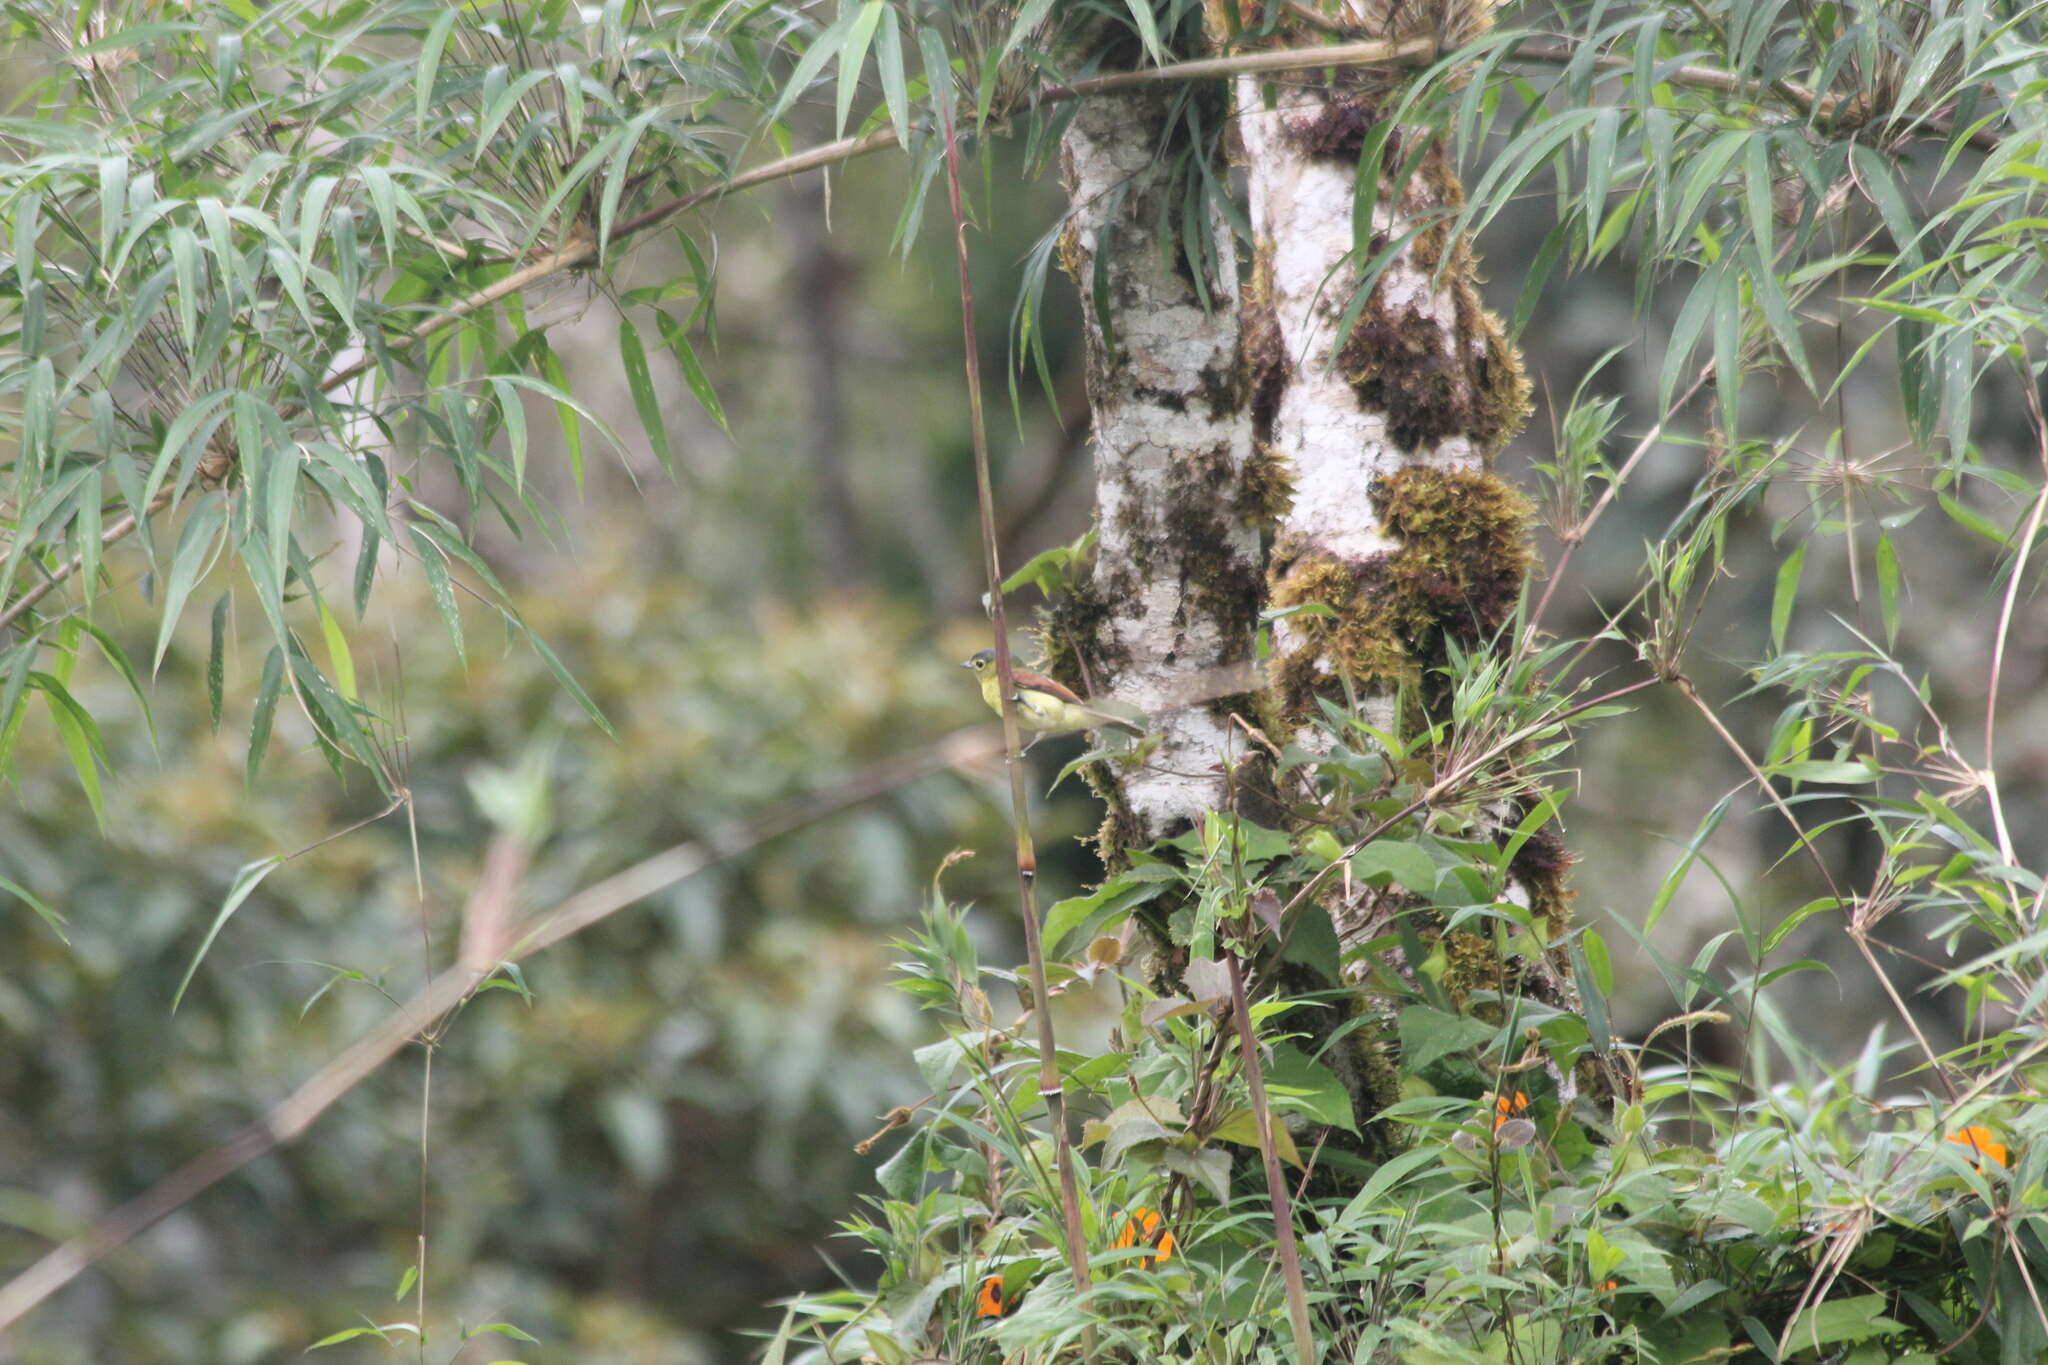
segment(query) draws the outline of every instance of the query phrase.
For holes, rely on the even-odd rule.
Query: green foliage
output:
[[[1294,994],[1272,949],[1326,912],[1303,894],[1331,864],[1325,832],[1291,837],[1217,816],[1047,917],[1048,972],[1064,1034],[1057,1065],[1080,1130],[1080,1186],[1092,1286],[1078,1292],[1066,1268],[1034,1030],[991,1004],[1022,977],[981,963],[964,912],[935,893],[922,934],[900,944],[902,988],[947,1022],[947,1037],[916,1054],[928,1098],[876,1173],[882,1192],[847,1228],[875,1258],[877,1288],[799,1298],[770,1350],[776,1358],[991,1361],[1072,1351],[1089,1332],[1102,1359],[1205,1362],[1285,1360],[1286,1311],[1256,1154],[1259,1140],[1216,955],[1243,951],[1266,963],[1254,1007],[1280,1152],[1299,1182],[1295,1211],[1320,1359],[1365,1362],[1715,1361],[1750,1352],[1786,1363],[2034,1359],[2048,1339],[2030,1284],[2048,1272],[2048,1218],[2038,1197],[2048,1157],[2038,1048],[2019,1030],[1936,1065],[1949,1091],[1875,1101],[1891,1046],[1880,1027],[1854,1065],[1823,1067],[1775,1020],[1797,1077],[1762,1088],[1746,1073],[1691,1061],[1692,1031],[1757,1004],[1747,984],[1690,973],[1681,1008],[1703,987],[1716,1008],[1682,1015],[1635,1047],[1611,1038],[1599,1012],[1613,976],[1605,943],[1589,929],[1574,935],[1587,1007],[1561,1011],[1518,992],[1474,990],[1455,1004],[1445,993],[1442,948],[1475,913],[1493,921],[1507,960],[1539,960],[1544,930],[1508,899],[1491,848],[1445,836],[1460,825],[1453,809],[1410,815],[1350,853],[1350,875],[1398,890],[1384,938],[1343,951],[1343,978],[1370,981],[1376,1010],[1398,1016],[1398,1095],[1370,1116],[1384,1154],[1362,1161],[1341,1149],[1353,1106],[1332,1065],[1347,1049],[1383,1047],[1353,1027],[1314,1026],[1340,999],[1327,989]],[[1340,748],[1327,767],[1304,757],[1296,770],[1356,812],[1404,809],[1408,788],[1385,767],[1361,790],[1356,759]],[[1965,857],[1909,833],[1897,823],[1900,886],[1970,879]],[[2008,942],[1957,975],[2037,963],[2033,941],[2009,917],[1972,926]],[[1172,1254],[1148,1257],[1122,1231],[1147,1210],[1164,1210]],[[2048,992],[2037,964],[1996,992]],[[1162,950],[1179,962],[1173,994],[1154,985]],[[1759,966],[1803,915],[1755,948]]]
[[[1490,643],[1445,641],[1441,719],[1417,733],[1375,733],[1326,703],[1327,743],[1276,756],[1304,828],[1287,835],[1219,816],[1048,915],[1062,998],[1115,991],[1114,1025],[1055,1059],[1084,1115],[1091,1292],[1066,1286],[1030,1034],[997,1022],[1004,988],[949,910],[908,950],[913,993],[954,1029],[916,1055],[933,1100],[881,1174],[886,1197],[855,1231],[880,1256],[880,1292],[804,1300],[791,1324],[892,1364],[1074,1345],[1144,1360],[1270,1356],[1280,1309],[1269,1219],[1245,1158],[1259,1128],[1219,1005],[1224,954],[1260,951],[1256,1005],[1285,1157],[1351,1182],[1340,1197],[1311,1182],[1298,1211],[1327,1345],[1357,1360],[2038,1358],[2043,1352],[2039,1040],[2042,881],[1991,741],[2040,566],[2048,427],[2039,399],[2047,88],[2040,5],[1695,1],[1526,15],[1397,82],[1364,142],[1353,232],[1366,288],[1330,306],[1347,328],[1379,273],[1425,233],[1483,233],[1540,192],[1552,205],[1519,290],[1518,331],[1563,274],[1625,271],[1651,336],[1630,403],[1577,375],[1539,475],[1566,560],[1647,462],[1690,463],[1633,591],[1569,645],[1543,641],[1545,595]],[[11,1226],[70,1231],[77,1213],[40,1195],[75,1179],[106,1204],[224,1127],[191,1109],[261,1059],[308,1049],[279,1039],[280,996],[336,1044],[412,963],[416,905],[460,903],[486,825],[428,821],[426,871],[395,834],[275,857],[281,828],[332,830],[367,813],[302,761],[379,788],[369,810],[470,809],[446,768],[472,743],[513,764],[560,694],[619,748],[569,754],[548,889],[733,818],[870,752],[864,739],[929,730],[928,626],[867,609],[777,617],[688,582],[608,626],[580,603],[533,601],[499,577],[480,527],[551,528],[531,459],[546,408],[580,490],[587,435],[621,448],[611,414],[575,393],[534,286],[576,271],[615,291],[626,245],[675,229],[670,277],[612,294],[611,358],[649,451],[689,479],[656,369],[670,360],[712,425],[733,425],[711,378],[718,244],[695,209],[809,116],[906,157],[897,239],[915,242],[949,117],[985,155],[1007,131],[1028,170],[1048,166],[1072,101],[1032,98],[1105,67],[1142,71],[1201,50],[1192,3],[601,7],[354,0],[317,11],[10,3],[10,37],[34,72],[0,140],[0,767],[22,799],[6,817],[9,962],[0,1008],[21,1036],[5,1087],[56,1159],[10,1206]],[[755,1163],[788,1186],[794,1130],[822,1105],[846,1126],[894,1094],[857,1066],[791,1074],[778,1063],[823,1037],[881,1067],[910,1044],[909,1023],[864,993],[865,927],[910,900],[905,864],[931,861],[971,820],[938,801],[734,876],[743,916],[684,892],[632,944],[563,1014],[445,1043],[482,1090],[512,1086],[578,1117],[465,1170],[478,1186],[560,1192],[592,1149],[648,1190],[679,1170],[661,1105],[724,1117],[713,1168]],[[1617,958],[1600,934],[1509,893],[1515,864],[1549,847],[1568,725],[1604,717],[1572,680],[1611,665],[1669,685],[1738,763],[1810,881],[1779,909],[1731,879],[1732,921],[1675,962],[1641,945],[1680,1011],[1678,1056],[1616,1036]],[[1206,280],[1235,248],[1218,87],[1175,84],[1161,253]],[[1815,1058],[1786,1002],[1821,964],[1788,956],[1826,931],[1855,954],[1910,1035],[1839,1068]],[[1414,174],[1430,133],[1445,136],[1473,187],[1450,218],[1382,234],[1384,154]],[[1962,545],[1991,589],[1967,690],[1913,594]],[[389,1137],[359,1118],[276,1187],[410,1212],[410,1191],[359,1190]],[[543,1260],[603,1239],[567,1196],[526,1222],[471,1208],[443,1236],[464,1250],[521,1242]],[[211,1069],[167,1089],[149,1057],[78,1055],[109,1016],[146,1038],[174,1001]],[[1056,225],[1028,255],[1012,323],[1016,352],[1051,393]],[[168,763],[139,788],[112,783],[158,749],[145,671],[206,692],[214,744],[169,723]],[[1625,933],[1653,931],[1742,812],[1715,800]],[[407,654],[414,704],[361,624],[396,597],[437,621],[449,648]],[[227,926],[261,917],[308,975],[281,987],[222,970]],[[1961,1042],[1936,1042],[1886,972],[1926,946]],[[152,1149],[97,1167],[79,1111],[112,1094]],[[1385,932],[1343,944],[1317,894],[1333,885],[1388,904]],[[1700,680],[1733,657],[1735,702],[1766,701],[1763,741],[1745,748]],[[276,1251],[276,1223],[223,1217],[213,1230],[249,1265]],[[1137,1207],[1169,1213],[1178,1254],[1115,1245]],[[1576,984],[1576,1008],[1503,989],[1499,963]],[[1740,1025],[1739,1063],[1720,1070],[1689,1055],[1695,1028]],[[720,1066],[679,1059],[664,1009],[713,1032]],[[1139,972],[1117,935],[1142,923],[1178,976]],[[413,1286],[374,1254],[339,1277],[353,1292]],[[1058,590],[1081,546],[1029,561],[1018,579]],[[1265,6],[1252,42],[1327,41]],[[2017,1155],[2010,1167],[1943,1139],[1981,1125]],[[1335,1059],[1396,1053],[1395,1070],[1350,1088]],[[972,1316],[988,1275],[1021,1306],[991,1326]],[[152,1357],[219,1358],[215,1343],[144,1336]],[[849,922],[800,932],[779,912],[823,902]],[[787,994],[836,989],[841,1016],[789,1010]],[[298,1304],[262,1341],[327,1334]],[[100,835],[139,861],[95,873]],[[1340,976],[1379,1016],[1338,1009]],[[30,969],[69,948],[55,988]]]

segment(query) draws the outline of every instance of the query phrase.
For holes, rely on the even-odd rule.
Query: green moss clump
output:
[[[1483,990],[1505,996],[1512,993],[1506,976],[1513,969],[1497,954],[1491,939],[1466,930],[1456,930],[1443,935],[1438,942],[1448,966],[1440,983],[1459,1009],[1487,1022],[1497,1024],[1501,1022],[1499,1005],[1491,1003],[1471,1005],[1469,999],[1473,992]]]
[[[1359,1076],[1361,1093],[1369,1097],[1372,1107],[1371,1113],[1361,1112],[1365,1106],[1355,1103],[1354,1109],[1363,1124],[1401,1099],[1401,1072],[1392,1055],[1384,1026],[1362,993],[1355,993],[1347,999],[1352,1018],[1364,1013],[1370,1017],[1353,1030],[1349,1038],[1348,1060]]]
[[[1296,547],[1277,548],[1269,601],[1274,610],[1320,602],[1335,614],[1296,617],[1294,630],[1302,642],[1280,658],[1274,674],[1278,716],[1292,722],[1313,714],[1317,695],[1342,699],[1347,676],[1352,686],[1381,694],[1416,685],[1445,655],[1444,638],[1474,643],[1498,630],[1512,612],[1533,557],[1528,539],[1531,511],[1521,492],[1491,472],[1411,466],[1380,482],[1373,492],[1375,508],[1400,548],[1356,563]]]
[[[1533,514],[1525,495],[1502,478],[1486,470],[1445,470],[1412,465],[1381,481],[1374,489],[1374,504],[1388,532],[1401,540],[1401,548],[1385,559],[1385,570],[1393,606],[1404,639],[1434,661],[1442,653],[1438,630],[1465,643],[1482,639],[1496,631],[1513,610],[1533,557],[1528,533]]]
[[[1103,762],[1082,765],[1079,771],[1085,783],[1105,804],[1105,816],[1093,836],[1083,836],[1081,842],[1093,848],[1108,875],[1112,876],[1130,867],[1129,850],[1143,843],[1143,833],[1123,796],[1122,785]],[[1165,831],[1170,835],[1179,831]]]
[[[1317,603],[1331,608],[1333,615],[1302,615],[1292,619],[1301,643],[1279,658],[1273,677],[1280,715],[1293,723],[1316,713],[1316,697],[1344,700],[1346,679],[1355,687],[1378,693],[1391,692],[1420,680],[1419,668],[1399,626],[1398,616],[1384,589],[1376,564],[1356,565],[1316,551],[1292,554],[1276,549],[1275,565],[1285,563],[1271,582],[1270,606],[1276,610]]]

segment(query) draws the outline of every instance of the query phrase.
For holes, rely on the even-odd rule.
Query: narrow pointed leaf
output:
[[[283,855],[273,855],[246,864],[238,871],[228,893],[187,968],[174,994],[171,1004],[171,1011],[174,1015],[194,976],[225,924],[270,873],[284,862]]]

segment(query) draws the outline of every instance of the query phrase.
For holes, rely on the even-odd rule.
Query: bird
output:
[[[1130,721],[1095,709],[1064,684],[1036,672],[1024,669],[1014,669],[1016,714],[1019,727],[1042,734],[1064,734],[1090,729],[1111,728],[1139,738],[1145,731]],[[999,715],[1003,709],[1000,682],[993,649],[982,649],[960,665],[977,673],[984,699]]]

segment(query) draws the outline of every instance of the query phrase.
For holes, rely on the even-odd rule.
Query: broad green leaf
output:
[[[1373,841],[1351,859],[1354,874],[1367,881],[1379,877],[1389,877],[1406,889],[1422,895],[1432,894],[1437,887],[1438,871],[1436,863],[1424,850],[1414,844],[1384,838]]]
[[[1055,959],[1078,929],[1089,928],[1091,938],[1112,929],[1132,909],[1157,897],[1177,881],[1176,874],[1153,865],[1113,876],[1091,894],[1062,900],[1046,910],[1041,932],[1043,954],[1047,960]]]
[[[1859,1341],[1905,1331],[1903,1324],[1884,1315],[1889,1297],[1879,1292],[1849,1298],[1833,1300],[1815,1305],[1799,1316],[1786,1330],[1782,1339],[1787,1349],[1794,1352],[1814,1351],[1831,1345]]]
[[[1470,1017],[1451,1014],[1424,1005],[1414,1005],[1401,1009],[1398,1019],[1403,1071],[1419,1072],[1443,1057],[1491,1042],[1499,1032],[1498,1027]]]
[[[1272,1047],[1264,1078],[1272,1106],[1277,1110],[1301,1113],[1317,1123],[1356,1132],[1355,1118],[1349,1094],[1335,1073],[1322,1063],[1314,1060],[1290,1043],[1276,1043]]]

